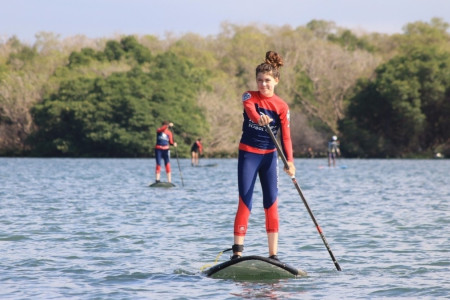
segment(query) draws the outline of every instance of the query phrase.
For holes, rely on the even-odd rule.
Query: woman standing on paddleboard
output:
[[[173,135],[169,128],[173,126],[173,123],[169,123],[168,121],[164,121],[161,127],[157,129],[155,150],[156,168],[155,172],[156,178],[156,183],[160,182],[161,165],[161,161],[164,160],[164,164],[167,176],[167,179],[170,184],[171,181],[171,174],[170,157],[169,146],[172,145],[177,148],[177,144],[173,141]]]
[[[291,176],[295,176],[293,157],[292,143],[290,133],[289,107],[281,98],[274,94],[274,90],[280,79],[279,69],[283,64],[283,58],[277,53],[269,50],[266,54],[265,61],[256,67],[256,79],[258,91],[248,91],[243,94],[242,101],[244,107],[242,135],[239,146],[238,173],[239,202],[234,224],[234,242],[232,259],[241,257],[250,214],[252,206],[252,196],[257,175],[259,175],[263,193],[263,203],[266,221],[266,230],[268,238],[269,257],[277,260],[279,222],[278,213],[278,165],[276,147],[270,136],[265,130],[264,126],[268,124],[275,136],[280,129],[282,147],[288,162],[289,169],[284,170]]]

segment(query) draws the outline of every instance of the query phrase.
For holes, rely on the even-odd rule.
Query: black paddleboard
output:
[[[288,265],[280,261],[271,259],[266,257],[256,256],[245,256],[240,258],[227,261],[212,267],[204,271],[207,276],[212,278],[223,279],[248,280],[258,280],[277,279],[294,278],[300,276],[307,276],[306,272]]]
[[[167,188],[174,187],[176,186],[172,183],[168,182],[156,182],[151,184],[150,183],[149,187],[162,187]]]

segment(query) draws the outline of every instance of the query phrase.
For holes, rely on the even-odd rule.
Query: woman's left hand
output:
[[[295,172],[296,170],[293,162],[289,162],[288,163],[287,162],[289,169],[284,168],[284,170],[289,176],[294,177],[295,177]]]

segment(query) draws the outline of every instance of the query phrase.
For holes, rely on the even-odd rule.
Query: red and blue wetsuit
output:
[[[263,203],[266,219],[266,232],[278,232],[279,226],[278,210],[277,205],[278,201],[277,197],[278,193],[278,167],[276,147],[268,133],[266,132],[264,127],[258,125],[258,121],[261,113],[268,115],[273,120],[269,125],[275,136],[280,129],[281,135],[281,141],[284,154],[289,162],[293,162],[293,158],[292,143],[290,135],[290,117],[288,105],[278,96],[266,97],[262,95],[257,91],[250,91],[243,94],[242,98],[244,109],[244,119],[242,131],[243,131],[239,146],[238,175],[239,199],[239,203],[234,225],[234,234],[240,236],[244,236],[247,231],[248,222],[252,205],[252,196],[257,175],[259,175],[263,193]]]
[[[170,162],[170,157],[169,146],[174,144],[172,132],[168,129],[168,125],[164,125],[157,129],[156,140],[155,152],[156,162],[156,173],[160,173],[161,169],[161,159],[165,160],[164,161],[166,173],[171,173]]]

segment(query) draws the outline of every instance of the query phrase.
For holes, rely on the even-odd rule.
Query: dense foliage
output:
[[[343,151],[352,156],[365,157],[406,157],[424,153],[429,156],[433,152],[448,151],[450,136],[450,73],[450,48],[442,48],[442,40],[449,42],[449,38],[446,32],[448,26],[437,27],[430,31],[429,27],[422,24],[407,27],[410,33],[406,36],[409,46],[405,51],[379,66],[375,71],[376,77],[372,80],[360,80],[356,88],[356,93],[350,99],[347,113],[345,118],[339,122],[343,145]],[[426,46],[421,42],[424,38],[427,42]],[[424,30],[428,35],[423,35]]]
[[[341,123],[341,131],[344,148],[349,154],[365,157],[402,157],[415,153],[419,153],[423,149],[432,149],[444,143],[450,139],[450,76],[450,52],[438,53],[433,48],[423,50],[415,50],[408,54],[396,57],[376,70],[376,79],[372,81],[362,81],[358,87],[358,91],[349,104],[347,117]]]
[[[430,157],[438,151],[450,156],[450,57],[449,25],[439,19],[432,19],[429,23],[417,22],[405,25],[403,34],[386,35],[375,33],[353,32],[327,21],[314,20],[299,28],[242,26],[223,23],[222,32],[216,36],[203,37],[190,33],[180,37],[169,35],[163,40],[153,36],[127,36],[95,40],[77,36],[63,40],[50,33],[38,33],[34,45],[26,45],[14,37],[0,42],[0,155],[127,157],[144,157],[153,155],[155,131],[164,119],[176,123],[173,129],[180,156],[188,156],[190,144],[201,135],[208,156],[235,156],[240,135],[242,118],[241,93],[256,88],[253,69],[264,60],[265,50],[275,50],[283,55],[285,62],[276,92],[291,106],[291,125],[295,156],[305,155],[310,147],[319,155],[325,155],[327,141],[332,134],[340,135],[342,152],[348,157]]]
[[[152,71],[144,72],[138,66],[127,72],[115,72],[105,78],[98,76],[92,78],[80,77],[62,82],[57,92],[43,99],[42,103],[36,104],[32,110],[32,115],[38,129],[28,140],[36,147],[32,147],[33,155],[48,156],[85,156],[140,157],[149,155],[154,144],[155,129],[160,126],[163,120],[170,120],[176,124],[182,124],[182,128],[174,127],[175,133],[182,134],[184,141],[190,143],[207,129],[204,116],[196,105],[195,96],[200,84],[194,82],[192,74],[196,72],[193,66],[169,52],[157,56],[152,59],[149,53],[142,55],[144,51],[134,52],[139,47],[125,47],[131,38],[126,38],[119,44],[108,42],[104,54],[87,48],[71,53],[69,67],[89,64],[91,60],[103,61],[105,57],[109,60],[116,60],[132,51],[132,58],[139,64],[146,62],[151,63],[146,67]]]

